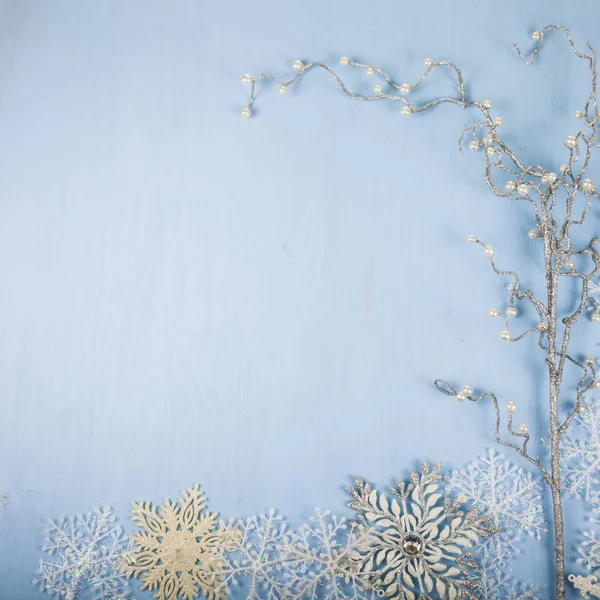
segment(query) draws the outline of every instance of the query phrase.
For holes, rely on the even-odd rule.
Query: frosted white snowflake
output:
[[[600,406],[598,400],[587,397],[584,401],[586,409],[585,413],[576,417],[575,421],[561,440],[562,467],[564,478],[564,488],[567,495],[579,498],[583,497],[588,503],[592,500],[595,490],[600,482]]]
[[[352,556],[356,550],[359,539],[356,534],[356,528],[343,517],[339,518],[329,512],[316,509],[316,516],[310,518],[308,523],[299,527],[298,532],[294,534],[291,540],[280,548],[282,560],[285,571],[283,576],[286,583],[286,589],[283,597],[287,600],[356,600],[377,597],[374,591],[365,589],[365,576],[359,572]]]
[[[529,582],[520,582],[515,578],[510,575],[504,564],[498,561],[496,555],[489,556],[489,548],[484,546],[477,556],[479,564],[475,570],[474,577],[479,584],[479,600],[539,600],[539,590],[531,585]]]
[[[289,545],[292,539],[292,535],[285,523],[282,516],[277,514],[272,508],[268,513],[239,520],[229,525],[236,528],[240,534],[234,538],[229,550],[228,561],[223,567],[221,577],[225,590],[239,585],[241,579],[247,579],[249,587],[246,600],[276,600],[282,597],[284,590],[283,583],[281,579],[282,561],[281,548]]]
[[[42,548],[54,560],[40,560],[37,576],[33,581],[42,592],[68,600],[73,600],[84,595],[95,600],[123,600],[128,597],[128,585],[120,569],[128,553],[128,539],[123,533],[121,528],[114,525],[115,519],[109,507],[95,508],[91,514],[71,516],[59,521],[50,521],[46,543]]]
[[[482,550],[488,558],[502,564],[520,551],[516,544],[521,541],[522,532],[540,538],[547,530],[542,502],[543,482],[541,476],[535,476],[530,472],[513,464],[502,454],[490,449],[486,454],[463,469],[453,471],[447,482],[447,490],[456,492],[460,500],[478,506],[493,518],[494,523],[500,528],[500,533],[489,539]]]

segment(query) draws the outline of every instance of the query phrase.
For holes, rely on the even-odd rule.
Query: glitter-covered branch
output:
[[[570,50],[589,67],[591,90],[581,109],[574,116],[581,124],[579,131],[567,137],[563,143],[568,153],[567,159],[557,173],[539,164],[529,165],[518,157],[501,135],[502,118],[492,115],[492,101],[470,99],[461,70],[453,62],[424,59],[425,72],[412,83],[397,84],[378,67],[342,57],[340,66],[360,68],[368,76],[382,79],[369,96],[352,93],[335,71],[323,63],[295,61],[292,66],[296,73],[290,80],[282,80],[266,72],[256,77],[245,75],[241,81],[250,86],[249,103],[241,111],[241,117],[251,117],[257,85],[263,78],[278,82],[280,95],[286,94],[290,86],[311,71],[322,69],[330,74],[348,98],[361,101],[391,101],[400,104],[400,114],[405,117],[424,112],[444,103],[475,109],[481,117],[459,137],[459,150],[483,151],[485,163],[484,178],[493,195],[530,204],[536,227],[529,232],[529,239],[539,244],[545,266],[546,297],[542,301],[532,291],[521,289],[521,280],[516,272],[498,269],[495,262],[496,250],[473,235],[467,241],[482,247],[496,275],[511,278],[508,287],[510,298],[506,310],[491,309],[490,316],[504,321],[499,337],[505,341],[517,342],[531,335],[538,336],[538,345],[544,354],[549,384],[547,429],[549,434],[550,457],[548,463],[530,455],[527,446],[530,439],[529,426],[522,423],[516,432],[512,424],[517,405],[513,401],[507,404],[506,428],[510,437],[508,441],[500,435],[503,419],[497,396],[491,392],[475,394],[472,387],[457,388],[441,380],[434,382],[439,390],[462,401],[477,402],[485,398],[492,398],[496,415],[495,437],[498,443],[514,450],[539,470],[552,495],[555,543],[556,599],[565,599],[565,569],[563,515],[561,492],[564,484],[560,462],[561,438],[577,416],[585,414],[584,394],[599,386],[593,358],[580,360],[568,351],[573,326],[591,309],[591,321],[600,324],[600,306],[592,279],[600,272],[599,238],[595,238],[582,248],[575,248],[571,229],[583,224],[590,212],[593,200],[599,197],[594,181],[586,176],[597,137],[599,114],[597,102],[597,59],[595,51],[588,42],[584,53],[573,42],[569,28],[551,24],[532,34],[536,46],[527,58],[515,44],[519,56],[526,64],[533,64],[549,32],[554,30],[565,36]],[[424,84],[436,69],[448,69],[456,80],[457,95],[433,97],[422,104],[410,100],[411,92]],[[575,407],[561,406],[559,400],[564,395],[563,380],[567,363],[580,369],[582,374],[576,389]],[[574,279],[578,280],[580,291],[573,310],[565,314],[559,308],[560,283]],[[511,323],[519,315],[518,302],[529,302],[536,312],[540,322],[517,333]]]

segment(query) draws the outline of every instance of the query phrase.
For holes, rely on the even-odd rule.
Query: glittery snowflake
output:
[[[584,400],[586,407],[585,414],[578,416],[561,440],[561,446],[562,466],[564,478],[564,488],[568,496],[573,496],[577,498],[584,498],[588,503],[593,499],[594,491],[600,482],[600,405],[597,399],[588,398]]]
[[[357,600],[365,598],[373,598],[377,595],[374,590],[365,588],[367,579],[364,573],[360,573],[355,558],[358,551],[360,539],[357,535],[357,527],[351,524],[343,517],[337,517],[329,512],[316,509],[316,517],[311,517],[308,523],[301,526],[288,543],[281,547],[281,555],[285,572],[286,589],[285,596],[286,600]]]
[[[461,503],[444,498],[440,490],[440,463],[431,468],[425,461],[420,473],[412,472],[409,482],[400,481],[391,491],[395,497],[391,500],[360,478],[355,478],[356,488],[347,488],[353,499],[348,506],[359,512],[358,533],[361,537],[354,558],[360,571],[367,576],[369,582],[381,595],[405,600],[428,599],[434,590],[441,599],[473,599],[477,597],[477,583],[470,577],[470,570],[476,567],[469,549],[498,530],[489,516],[483,516],[476,507],[467,511],[461,510]]]
[[[120,569],[127,556],[128,540],[120,527],[114,525],[115,519],[109,507],[103,507],[85,515],[72,516],[59,521],[50,521],[46,542],[42,549],[54,558],[50,560],[42,560],[33,583],[39,586],[42,592],[68,600],[73,600],[82,596],[96,600],[123,600],[128,597],[127,590],[127,583]]]
[[[241,580],[247,580],[249,588],[246,596],[247,600],[276,600],[282,597],[284,586],[281,576],[282,562],[281,547],[290,543],[292,536],[281,515],[277,514],[272,508],[268,513],[236,521],[233,525],[240,534],[233,536],[230,542],[228,561],[222,564],[221,579],[221,587],[226,591],[234,586],[238,586]]]
[[[457,493],[459,499],[479,508],[492,517],[494,524],[500,528],[500,534],[491,537],[485,544],[486,555],[501,564],[519,552],[518,544],[521,540],[522,532],[540,538],[547,531],[542,501],[543,479],[513,464],[502,454],[490,449],[487,454],[463,469],[453,471],[447,482],[447,489]]]
[[[127,576],[141,577],[142,589],[158,590],[154,596],[158,600],[194,600],[200,593],[210,600],[226,600],[226,595],[222,575],[225,564],[225,553],[232,548],[232,540],[236,535],[235,529],[224,526],[217,521],[218,514],[205,511],[207,498],[197,485],[182,494],[178,504],[167,500],[159,510],[148,502],[133,503],[133,520],[140,530],[130,539],[133,549],[124,571]]]

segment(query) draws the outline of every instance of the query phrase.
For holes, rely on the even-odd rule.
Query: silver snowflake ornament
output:
[[[481,514],[477,507],[463,511],[461,503],[442,497],[440,467],[438,462],[432,469],[426,461],[419,472],[411,472],[410,482],[398,481],[397,488],[391,488],[392,500],[358,477],[354,479],[356,488],[347,488],[353,499],[348,505],[359,513],[357,523],[360,542],[352,555],[360,572],[365,576],[369,586],[376,590],[380,596],[397,598],[401,600],[428,600],[435,594],[441,599],[458,600],[477,598],[478,584],[468,574],[477,565],[472,560],[471,548],[499,530],[489,516]]]

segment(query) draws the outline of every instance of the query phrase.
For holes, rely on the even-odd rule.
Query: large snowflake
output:
[[[594,491],[600,482],[600,405],[596,399],[589,398],[585,399],[586,410],[584,414],[577,417],[575,422],[561,440],[562,467],[564,478],[564,488],[568,496],[579,498],[583,497],[588,503],[593,499]]]
[[[47,532],[47,538],[43,550],[53,557],[53,560],[41,560],[37,576],[33,581],[44,593],[68,600],[73,600],[84,594],[97,600],[123,600],[128,597],[126,580],[120,570],[123,561],[127,555],[128,541],[121,528],[114,525],[115,519],[110,508],[104,507],[85,515],[72,516],[59,521],[51,521]]]
[[[353,557],[360,571],[367,576],[369,582],[381,595],[405,600],[429,600],[434,590],[441,599],[475,599],[478,585],[469,575],[469,571],[477,565],[471,561],[470,547],[499,530],[488,516],[482,516],[477,507],[467,511],[461,510],[461,503],[444,499],[440,490],[440,463],[431,468],[425,461],[420,473],[412,472],[409,482],[400,481],[391,491],[395,497],[391,500],[360,478],[355,478],[356,488],[347,488],[353,499],[348,506],[359,512],[358,529],[360,540]]]
[[[455,470],[448,479],[447,490],[456,492],[461,500],[478,506],[493,518],[494,524],[500,528],[500,533],[485,543],[485,550],[488,557],[501,563],[520,552],[516,544],[521,541],[522,532],[539,538],[547,531],[542,502],[543,482],[541,476],[537,476],[513,464],[502,454],[490,449],[488,453],[462,470]]]
[[[226,560],[224,555],[232,546],[231,540],[235,538],[236,531],[217,522],[218,513],[205,512],[206,497],[197,485],[182,494],[178,505],[167,500],[159,510],[148,502],[134,503],[133,518],[139,529],[131,539],[133,549],[129,560],[124,570],[127,576],[141,577],[142,589],[158,590],[154,597],[158,600],[193,600],[200,593],[211,600],[222,600],[226,598],[223,576]]]
[[[250,517],[244,520],[240,519],[234,525],[239,534],[230,538],[229,561],[222,563],[221,580],[220,588],[226,591],[230,588],[239,584],[241,579],[247,579],[249,587],[246,600],[276,600],[282,597],[284,589],[284,585],[281,578],[282,562],[281,547],[289,543],[292,536],[281,516],[271,509],[268,513]]]
[[[360,573],[355,558],[359,545],[356,526],[351,524],[343,517],[337,517],[329,512],[316,509],[316,516],[310,517],[309,522],[299,527],[298,532],[293,534],[291,540],[280,548],[283,565],[285,569],[284,576],[286,583],[285,600],[356,600],[376,597],[371,585],[366,589],[367,579],[364,573]]]

